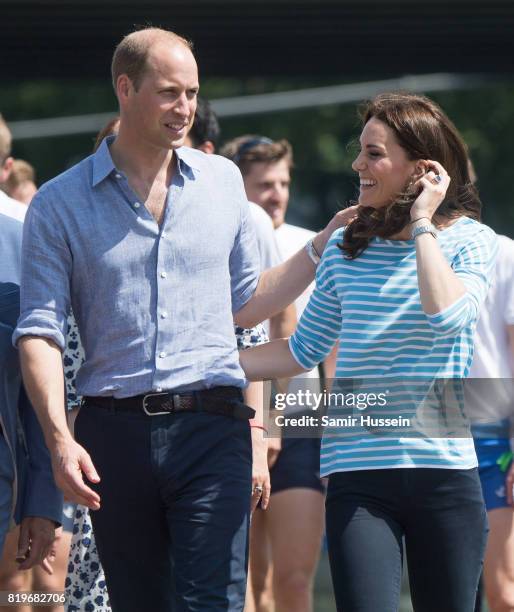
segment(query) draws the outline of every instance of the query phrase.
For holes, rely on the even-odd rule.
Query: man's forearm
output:
[[[20,352],[21,364],[24,384],[41,426],[47,446],[51,449],[57,442],[68,438],[70,434],[66,420],[64,380],[61,353],[58,347],[51,341],[44,338],[26,336],[20,339],[18,344]]]

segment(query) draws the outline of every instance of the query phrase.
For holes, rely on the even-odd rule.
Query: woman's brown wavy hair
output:
[[[370,101],[363,104],[360,110],[363,128],[371,118],[376,118],[386,124],[394,133],[398,142],[410,160],[435,160],[442,164],[451,179],[445,198],[436,211],[438,218],[454,219],[464,215],[480,221],[481,203],[477,191],[471,181],[469,173],[467,149],[455,126],[436,103],[424,96],[399,92],[380,94]],[[343,241],[339,246],[347,258],[354,259],[366,249],[372,237],[389,238],[402,230],[410,221],[410,209],[418,194],[412,188],[406,187],[405,191],[399,194],[394,202],[379,209],[371,207],[360,207],[357,218],[345,228]]]

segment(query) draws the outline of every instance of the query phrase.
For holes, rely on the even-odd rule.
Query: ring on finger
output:
[[[437,184],[441,183],[442,179],[441,175],[437,174],[436,173],[433,179],[433,182]]]
[[[263,487],[259,485],[255,485],[253,489],[253,493],[256,494],[256,493],[261,494],[263,493]]]

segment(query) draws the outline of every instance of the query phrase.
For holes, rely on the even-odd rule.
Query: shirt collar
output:
[[[93,156],[93,169],[92,186],[94,187],[102,181],[112,172],[116,169],[110,153],[109,146],[115,138],[115,136],[108,136],[103,141]],[[194,180],[195,176],[194,171],[199,171],[198,165],[195,159],[195,152],[191,149],[187,147],[181,147],[175,150],[178,162],[177,166],[180,174]]]
[[[198,152],[195,150],[188,147],[183,146],[175,150],[177,156],[179,172],[189,178],[194,179],[195,177],[194,171],[199,171],[199,165],[197,161]]]
[[[115,138],[115,136],[108,136],[103,141],[93,156],[93,167],[92,186],[95,187],[109,175],[112,171],[116,169],[110,153],[109,146]]]

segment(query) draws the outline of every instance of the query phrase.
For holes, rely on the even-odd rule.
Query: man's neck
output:
[[[131,136],[121,129],[119,133],[110,147],[110,153],[115,166],[127,176],[129,182],[133,181],[151,186],[156,180],[160,180],[169,185],[173,177],[175,157],[174,151],[160,148],[140,142],[135,142]]]

